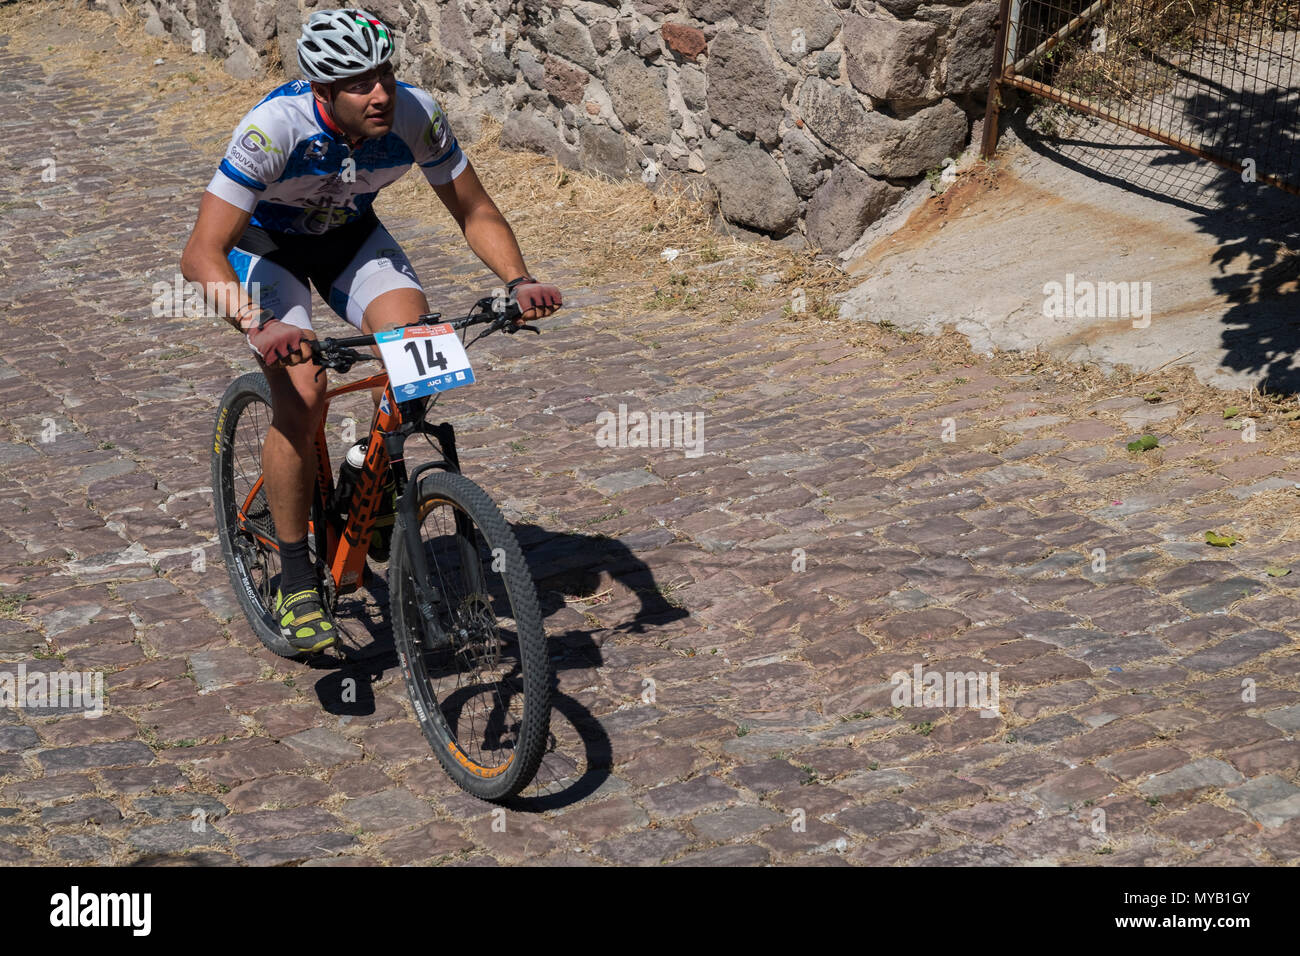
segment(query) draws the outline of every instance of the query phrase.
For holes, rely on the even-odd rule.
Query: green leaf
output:
[[[1128,451],[1135,452],[1143,452],[1158,447],[1158,439],[1151,435],[1145,435],[1133,442],[1128,443],[1126,447]]]
[[[1161,401],[1162,397],[1159,391],[1154,391],[1144,395],[1144,400],[1149,403],[1157,403]]]
[[[1236,536],[1231,534],[1221,535],[1215,532],[1207,531],[1205,535],[1206,544],[1217,547],[1230,547],[1236,544],[1238,540]]]
[[[1291,569],[1277,566],[1272,566],[1265,569],[1267,575],[1274,577],[1280,577],[1291,573]]]
[[[1234,406],[1225,409],[1223,415],[1224,419],[1230,419],[1235,417],[1241,413],[1240,409]]]

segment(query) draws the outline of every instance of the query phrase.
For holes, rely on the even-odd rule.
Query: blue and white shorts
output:
[[[312,331],[310,282],[335,313],[359,330],[367,307],[379,296],[394,289],[407,288],[424,291],[406,254],[372,212],[349,224],[320,235],[291,235],[272,232],[250,225],[227,257],[246,291],[283,322]]]

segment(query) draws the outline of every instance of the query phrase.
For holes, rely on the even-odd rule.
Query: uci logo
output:
[[[255,126],[250,126],[240,141],[240,146],[252,153],[261,152],[274,153],[278,154],[282,151],[274,146],[269,136]]]

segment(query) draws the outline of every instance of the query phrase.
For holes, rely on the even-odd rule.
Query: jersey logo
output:
[[[347,223],[352,216],[353,211],[348,206],[328,204],[314,204],[304,210],[299,222],[302,231],[313,234],[322,234],[330,229]]]
[[[252,153],[262,152],[280,154],[281,150],[273,145],[271,138],[263,131],[255,125],[250,125],[239,142],[239,146]]]
[[[436,149],[441,145],[442,133],[442,125],[443,117],[440,109],[432,115],[428,126],[423,137],[425,144],[432,149]]]

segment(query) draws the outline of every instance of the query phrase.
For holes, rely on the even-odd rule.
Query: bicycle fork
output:
[[[420,465],[408,478],[402,456],[406,433],[402,430],[384,434],[385,445],[400,493],[397,506],[404,530],[400,546],[406,548],[414,582],[417,610],[424,624],[421,640],[426,650],[432,652],[451,647],[452,638],[439,620],[438,611],[446,603],[441,589],[431,581],[420,533],[421,520],[416,511],[421,474],[432,469],[440,469],[459,474],[459,464],[456,452],[454,430],[450,423],[444,422],[436,426],[421,422],[411,429],[436,437],[445,459]],[[457,511],[456,518],[458,541],[463,540],[466,530],[464,517]]]

